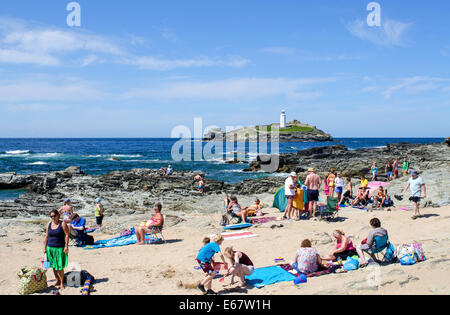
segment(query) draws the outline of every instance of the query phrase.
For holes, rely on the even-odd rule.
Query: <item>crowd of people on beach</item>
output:
[[[376,207],[382,207],[389,197],[381,185],[374,195],[370,196],[369,180],[361,174],[361,182],[354,197],[354,188],[351,178],[343,178],[342,173],[332,169],[323,179],[310,167],[305,181],[302,185],[296,173],[292,172],[285,182],[284,191],[287,201],[287,205],[283,215],[284,220],[300,220],[301,213],[295,200],[300,189],[303,184],[307,194],[307,219],[317,220],[320,190],[324,186],[324,193],[326,198],[336,198],[339,204],[346,202],[351,206],[367,203],[371,196]],[[87,243],[86,220],[74,212],[70,199],[66,199],[62,207],[50,213],[51,221],[46,228],[46,235],[44,241],[44,253],[49,264],[53,270],[56,280],[56,287],[64,291],[64,270],[68,264],[69,243],[71,239],[82,240],[82,246]],[[355,246],[350,238],[341,230],[334,230],[333,235],[336,242],[331,252],[327,255],[321,256],[308,239],[302,241],[294,259],[291,264],[294,269],[303,274],[308,274],[329,266],[336,262],[344,261],[349,257],[358,256],[361,260],[361,267],[368,265],[364,255],[367,254],[376,261],[372,250],[375,245],[375,237],[388,237],[387,231],[382,227],[379,219],[374,218],[369,222],[372,229],[366,239],[361,245]],[[235,284],[234,279],[238,277],[241,287],[245,285],[245,276],[251,275],[255,269],[252,261],[244,252],[235,250],[231,247],[227,247],[222,255],[220,247],[224,240],[221,234],[217,234],[212,241],[208,237],[203,240],[203,245],[196,258],[199,268],[203,270],[205,277],[197,287],[205,294],[216,294],[212,289],[212,282],[216,274],[218,267],[227,270],[222,280],[231,275],[231,285]],[[262,216],[263,203],[256,197],[254,204],[248,207],[242,207],[239,203],[237,197],[226,195],[224,202],[225,213],[238,220],[237,223],[251,223],[249,216]],[[409,170],[410,164],[405,157],[402,168],[402,175],[406,177],[410,171],[411,176],[404,190],[403,196],[409,188],[411,192],[410,200],[414,205],[414,220],[420,217],[419,205],[422,198],[426,198],[426,190],[425,183],[416,170]],[[157,203],[154,207],[155,214],[146,224],[134,227],[138,245],[146,245],[146,234],[153,234],[156,228],[161,232],[164,222],[161,203]],[[101,198],[96,198],[94,205],[94,214],[96,219],[97,229],[101,229],[105,212]],[[385,168],[386,180],[390,181],[399,177],[399,163],[397,158],[392,165],[389,161]],[[203,176],[197,174],[194,178],[200,192],[204,192],[204,181]],[[377,163],[373,163],[371,170],[373,182],[378,179],[378,172]],[[170,166],[162,171],[162,176],[169,176],[173,174],[173,170]],[[213,258],[216,254],[220,254],[221,264],[216,263]]]

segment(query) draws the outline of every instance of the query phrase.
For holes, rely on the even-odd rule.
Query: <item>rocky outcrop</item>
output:
[[[4,189],[19,188],[25,188],[29,191],[12,202],[0,202],[0,217],[7,218],[13,218],[19,215],[37,216],[46,215],[52,210],[60,208],[64,199],[70,198],[77,208],[86,213],[91,213],[94,206],[93,202],[98,197],[102,197],[106,202],[105,206],[110,214],[125,215],[153,211],[153,204],[161,201],[173,210],[189,210],[189,203],[202,198],[194,180],[195,172],[177,172],[170,176],[162,176],[159,170],[135,169],[128,171],[118,171],[96,176],[84,174],[79,167],[72,167],[63,171],[44,174],[25,175],[1,174]],[[279,178],[267,178],[260,180],[248,180],[234,185],[211,179],[206,179],[205,195],[228,193],[246,195],[270,192],[279,187],[285,179]]]
[[[322,142],[333,141],[333,137],[314,126],[310,126],[306,124],[303,124],[297,121],[289,122],[286,128],[280,130],[278,124],[274,124],[267,126],[258,126],[246,127],[235,130],[234,131],[226,132],[219,128],[211,129],[203,138],[204,141],[209,141],[213,140],[218,141],[254,142],[263,141],[271,142],[275,141],[284,142]]]
[[[432,144],[426,145],[416,144],[401,143],[397,144],[389,144],[385,147],[360,149],[352,151],[342,145],[313,148],[299,151],[293,154],[284,154],[273,156],[262,155],[257,157],[245,171],[254,172],[268,169],[271,164],[273,165],[273,160],[279,160],[277,172],[285,173],[293,171],[305,175],[308,168],[313,167],[319,173],[325,174],[332,168],[334,168],[342,173],[344,177],[358,177],[361,175],[369,175],[372,163],[377,162],[381,178],[384,174],[384,168],[388,161],[393,162],[397,157],[401,165],[403,157],[407,157],[411,164],[411,168],[419,170],[429,169],[441,167],[450,163],[450,150],[448,146],[441,144]]]

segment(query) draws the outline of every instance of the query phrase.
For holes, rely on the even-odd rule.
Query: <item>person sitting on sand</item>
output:
[[[147,233],[150,234],[152,233],[152,228],[159,228],[163,226],[164,224],[164,218],[162,214],[161,213],[162,207],[161,203],[157,203],[154,207],[155,215],[149,220],[145,226],[137,226],[133,229],[135,229],[135,233],[137,237],[137,244],[140,245],[145,245],[145,236]]]
[[[364,188],[368,188],[369,183],[365,176],[363,175],[361,175],[361,186],[359,187]]]
[[[353,244],[351,239],[345,235],[345,233],[340,230],[335,230],[333,234],[333,236],[336,240],[336,244],[335,249],[331,252],[329,256],[322,259],[327,261],[330,260],[332,261],[341,260],[343,261],[352,256],[357,255],[357,252]]]
[[[297,271],[306,275],[313,273],[319,270],[319,268],[322,264],[322,260],[317,250],[313,248],[310,240],[306,239],[302,241],[301,245],[296,254],[295,261],[290,265]]]
[[[231,281],[230,285],[234,285],[234,277],[237,276],[240,280],[240,287],[246,287],[245,280],[245,276],[250,276],[255,270],[253,262],[250,259],[245,253],[238,251],[233,250],[233,247],[227,247],[224,252],[224,256],[230,261],[230,267],[224,276],[232,275]]]
[[[358,204],[361,204],[365,205],[368,203],[369,199],[369,197],[370,189],[361,187],[359,188],[358,188],[355,199],[352,201],[351,205],[352,207]]]
[[[61,217],[62,215],[63,220],[66,224],[70,224],[72,220],[73,212],[73,208],[71,204],[71,200],[70,199],[66,199],[63,205],[58,211],[60,215]]]
[[[222,253],[220,247],[224,240],[222,235],[218,234],[213,238],[213,242],[207,244],[201,248],[196,258],[197,262],[205,274],[204,280],[198,285],[198,289],[204,293],[208,295],[217,295],[212,289],[212,281],[216,274],[214,266],[214,262],[213,258],[216,253],[220,253],[220,256],[227,269],[227,265],[228,266]]]
[[[374,218],[369,222],[372,229],[369,233],[368,238],[363,241],[361,245],[357,246],[357,251],[358,255],[361,259],[361,266],[367,265],[367,262],[363,253],[367,253],[375,262],[378,259],[372,254],[372,250],[376,248],[375,237],[383,237],[388,235],[388,231],[381,227],[381,223],[378,218]]]
[[[241,222],[245,223],[246,221],[247,223],[247,208],[241,208],[241,207],[238,202],[238,200],[236,196],[231,196],[229,205],[228,206],[227,211],[228,213],[232,213],[234,216],[239,217],[241,218]]]
[[[166,176],[169,176],[173,174],[173,169],[171,165],[169,165],[166,171]]]
[[[262,216],[262,206],[261,201],[257,198],[256,197],[254,204],[248,207],[247,210],[247,216]]]
[[[163,167],[161,167],[161,174],[162,176],[166,176],[167,172],[165,168]]]
[[[378,190],[376,195],[374,196],[374,200],[377,208],[382,208],[386,200],[386,193],[383,187],[381,185]]]
[[[419,207],[421,199],[427,197],[426,188],[425,183],[416,170],[411,170],[411,177],[409,180],[407,185],[404,190],[402,194],[404,195],[406,192],[408,188],[410,188],[411,196],[409,200],[413,202],[414,214],[412,218],[414,220],[423,217],[421,216]],[[424,192],[423,197],[422,195],[422,188]]]

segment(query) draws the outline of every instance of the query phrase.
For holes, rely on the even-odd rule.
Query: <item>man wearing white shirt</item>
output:
[[[285,210],[285,213],[283,217],[285,219],[291,219],[291,216],[293,208],[293,201],[296,194],[296,188],[295,181],[296,183],[297,174],[294,172],[292,172],[285,182],[285,194],[288,201],[288,204]]]
[[[409,187],[410,189],[411,195],[410,199],[413,203],[414,212],[414,216],[411,218],[414,220],[422,217],[420,213],[419,206],[420,202],[422,198],[426,198],[426,188],[425,183],[422,178],[418,176],[418,172],[415,170],[411,170],[411,177],[408,182],[408,183],[403,192],[404,195]],[[424,193],[422,197],[422,188]]]

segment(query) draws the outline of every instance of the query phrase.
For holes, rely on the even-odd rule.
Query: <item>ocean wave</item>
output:
[[[48,163],[41,161],[37,161],[39,162],[28,163],[25,165],[48,165]]]
[[[110,155],[105,155],[108,157],[125,158],[139,158],[144,156],[138,154],[136,155],[117,154],[112,154]]]
[[[35,158],[51,158],[58,157],[63,155],[63,153],[58,153],[55,152],[51,153],[41,153],[33,154],[32,157]]]
[[[30,152],[30,150],[14,150],[10,151],[6,151],[5,154],[8,155],[22,155],[29,154]]]

